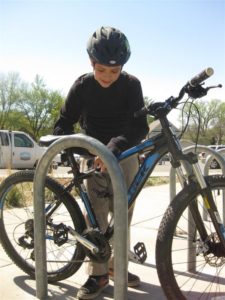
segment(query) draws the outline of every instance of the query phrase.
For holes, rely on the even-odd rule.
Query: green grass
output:
[[[6,202],[6,206],[9,208],[15,208],[15,207],[19,208],[24,206],[23,199],[23,193],[20,193],[22,192],[18,190],[20,189],[14,188],[13,189],[9,191],[5,200]]]
[[[149,177],[146,183],[145,182],[145,187],[150,186],[155,186],[164,184],[168,184],[169,182],[169,177]]]

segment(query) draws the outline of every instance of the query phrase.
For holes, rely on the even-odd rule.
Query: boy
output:
[[[73,134],[73,125],[80,121],[83,128],[86,134],[99,140],[103,143],[117,156],[126,149],[135,145],[146,137],[148,130],[148,126],[146,117],[134,118],[134,113],[144,106],[141,84],[137,78],[121,70],[123,66],[128,60],[130,56],[130,49],[128,41],[126,37],[120,30],[110,27],[100,27],[90,38],[87,45],[87,49],[93,69],[93,73],[86,74],[79,77],[72,86],[69,92],[64,105],[60,111],[60,116],[55,125],[54,130],[54,135]],[[87,180],[87,189],[102,232],[106,230],[108,223],[108,215],[113,207],[113,199],[111,183],[104,165],[100,158],[96,157],[94,161],[94,167],[98,167],[101,171],[101,175],[95,176]],[[113,280],[113,262],[110,260],[109,264],[89,263],[89,277],[85,284],[79,289],[77,297],[80,299],[93,299],[99,295],[103,289],[108,285],[109,277]],[[127,160],[121,164],[127,186],[128,188],[132,181],[139,165],[137,155]],[[140,282],[139,277],[128,272],[128,286],[137,286]],[[130,225],[133,210],[129,211],[128,221]]]

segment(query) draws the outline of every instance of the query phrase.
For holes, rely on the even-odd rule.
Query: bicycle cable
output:
[[[181,135],[180,133],[179,139],[181,139],[183,135],[186,131],[189,125],[191,117],[192,117],[192,107],[194,107],[196,111],[198,120],[197,132],[196,136],[195,145],[195,154],[197,151],[197,147],[200,134],[201,121],[200,114],[198,107],[194,102],[195,99],[190,97],[189,96],[185,102],[181,102],[180,104],[184,104],[182,108],[182,126]],[[187,116],[187,120],[186,118],[185,122],[186,123],[183,129],[183,120],[184,119],[183,115],[185,112],[185,108],[189,103],[190,105],[188,109]],[[191,102],[190,100],[191,98]]]

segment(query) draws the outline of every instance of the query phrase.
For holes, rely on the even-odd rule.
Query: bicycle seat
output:
[[[59,139],[64,137],[68,137],[70,135],[45,135],[47,136],[42,136],[39,141],[39,143],[41,146],[45,146],[47,147],[51,145],[54,142]],[[86,149],[79,147],[74,147],[70,148],[73,152],[74,153],[82,156],[87,159],[90,159],[94,157],[94,155],[92,154]]]
[[[68,135],[59,135],[61,136],[53,135],[45,135],[47,136],[42,136],[39,141],[39,144],[42,146],[48,146],[50,145],[57,140],[63,137],[67,137],[66,136],[68,137]]]

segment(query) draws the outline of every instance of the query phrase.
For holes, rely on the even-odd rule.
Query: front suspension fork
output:
[[[215,229],[217,234],[224,249],[225,249],[225,229],[224,225],[222,221],[213,197],[212,191],[209,185],[205,180],[205,178],[202,173],[200,169],[200,167],[198,163],[196,163],[192,165],[193,169],[193,172],[201,188],[201,193],[204,203],[204,205],[210,217]],[[190,210],[201,237],[204,242],[207,239],[208,235],[204,225],[203,220],[198,209],[197,205],[197,201],[194,201],[190,206]]]

